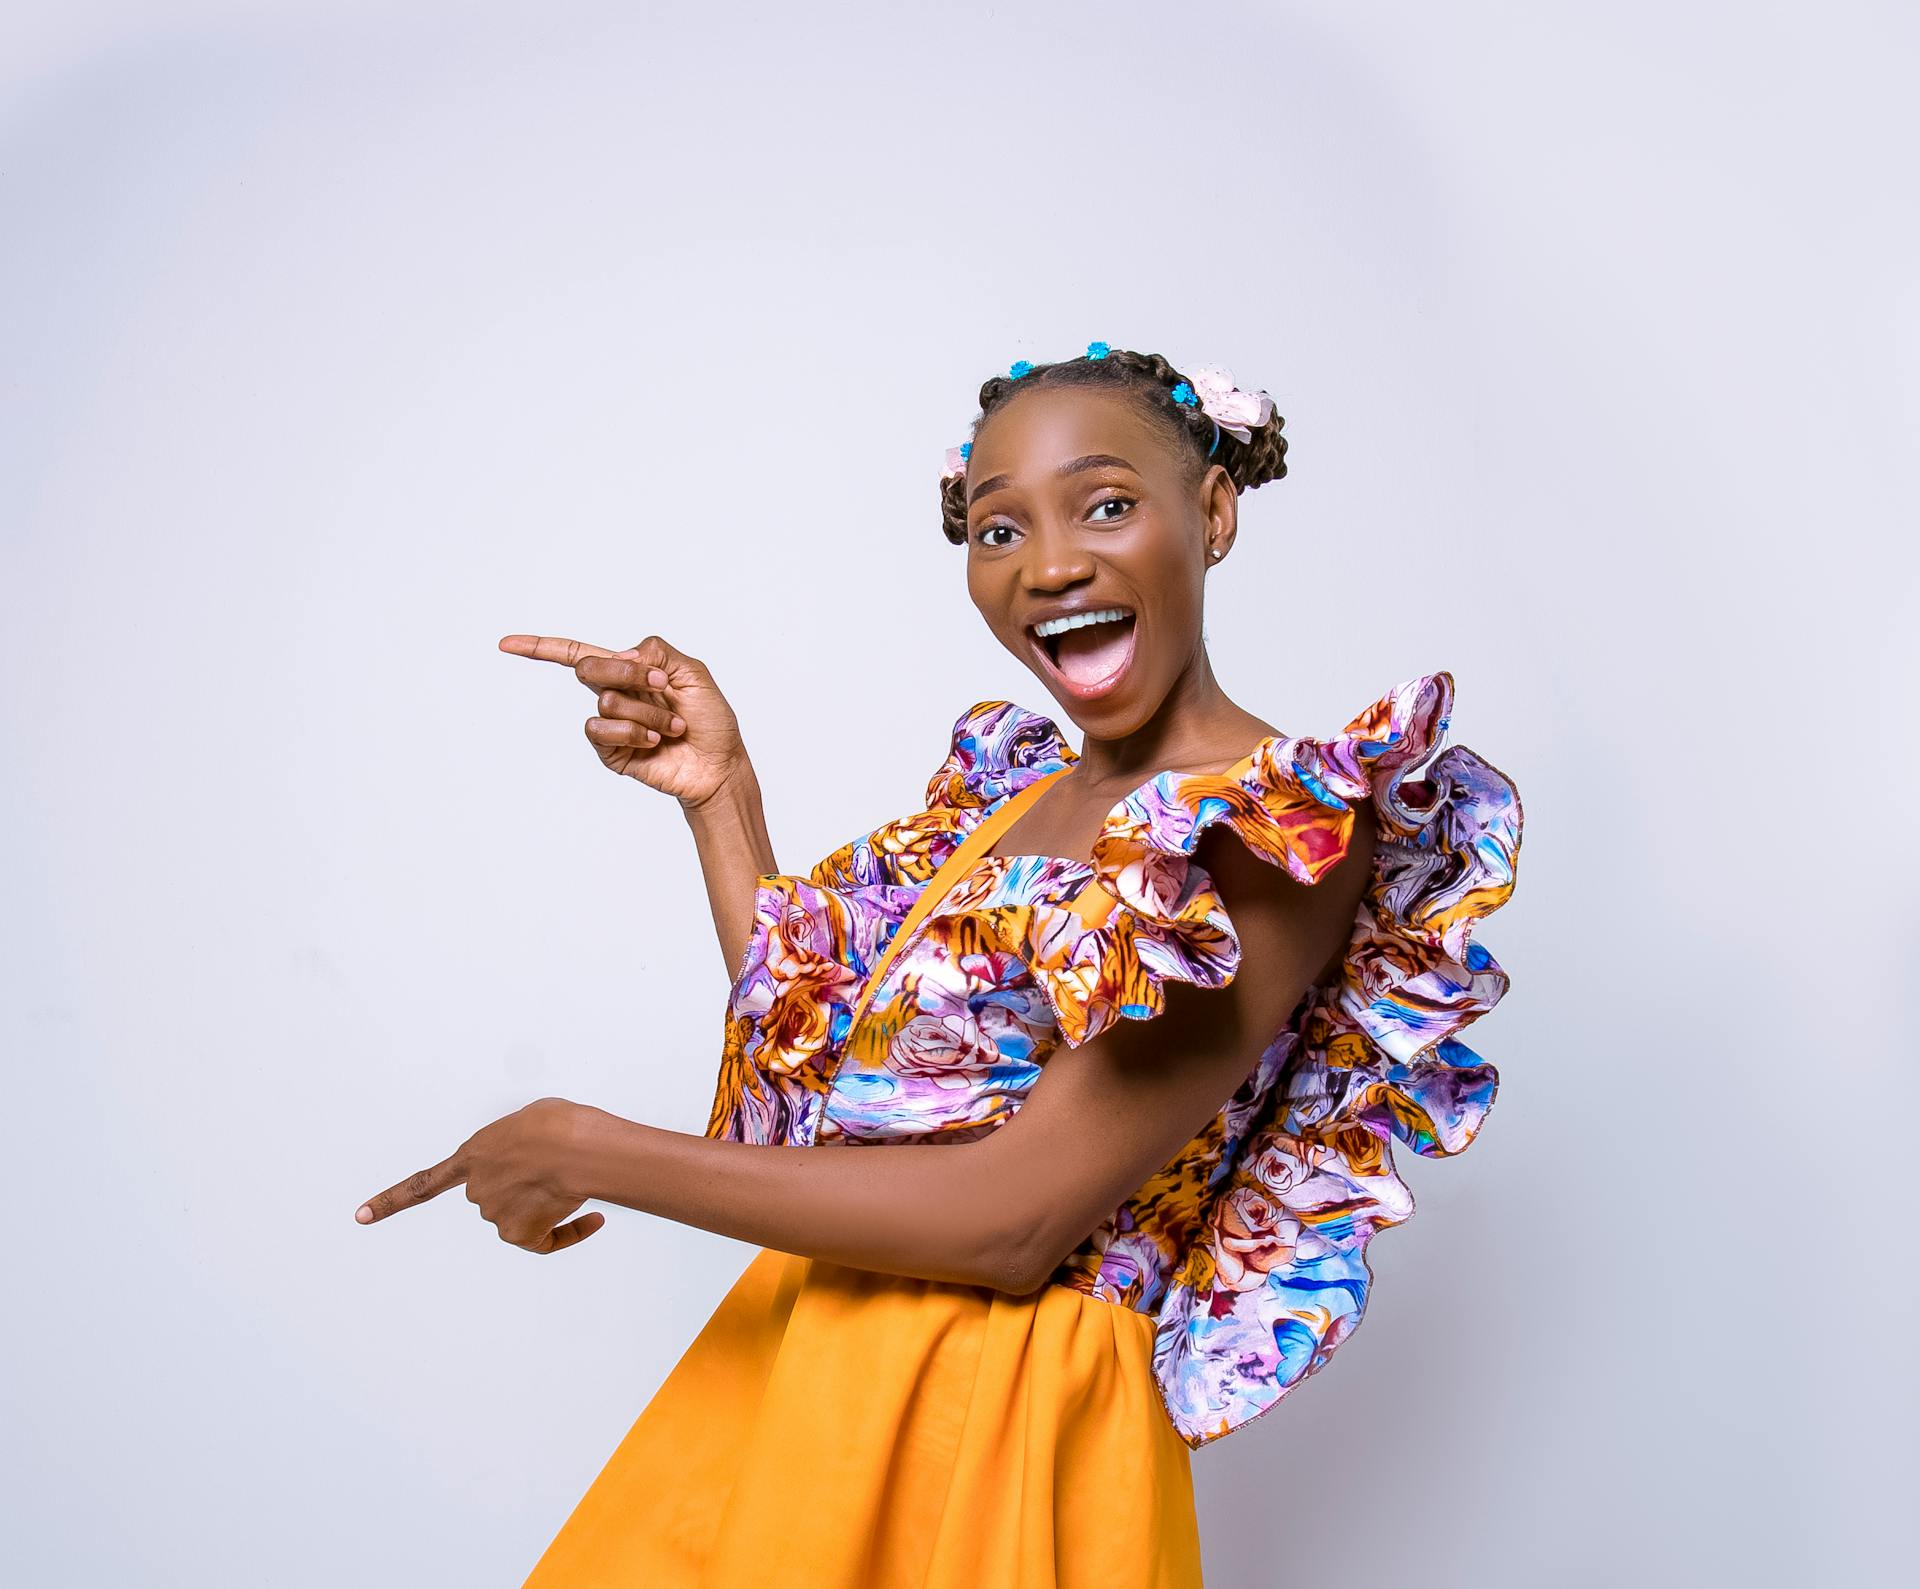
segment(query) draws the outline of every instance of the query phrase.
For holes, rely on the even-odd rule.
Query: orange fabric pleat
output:
[[[601,1589],[610,1585],[824,1589],[1051,1589],[1189,1589],[1202,1583],[1189,1451],[1166,1417],[1151,1377],[1153,1322],[1148,1316],[1056,1284],[1021,1298],[989,1289],[893,1276],[761,1249],[620,1443],[525,1581],[523,1589]]]

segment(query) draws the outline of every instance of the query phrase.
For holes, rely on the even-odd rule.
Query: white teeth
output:
[[[1034,632],[1041,637],[1049,637],[1076,628],[1100,622],[1118,620],[1131,616],[1130,610],[1122,608],[1110,608],[1072,615],[1040,623],[1033,626]]]

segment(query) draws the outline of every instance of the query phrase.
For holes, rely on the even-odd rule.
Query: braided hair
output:
[[[1104,387],[1119,390],[1180,438],[1189,455],[1191,480],[1196,485],[1210,464],[1221,463],[1239,493],[1285,476],[1287,441],[1282,434],[1283,418],[1276,412],[1243,443],[1223,429],[1214,448],[1214,422],[1201,408],[1172,400],[1171,393],[1185,378],[1164,356],[1114,348],[1101,357],[1082,356],[1053,363],[1034,365],[1017,377],[1002,373],[985,380],[979,391],[980,411],[971,430],[976,437],[983,423],[1016,392],[1039,386]],[[966,475],[964,471],[940,482],[943,533],[953,544],[965,544],[967,537]]]

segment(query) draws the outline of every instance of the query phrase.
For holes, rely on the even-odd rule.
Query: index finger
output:
[[[375,1222],[403,1209],[415,1206],[464,1181],[467,1173],[458,1164],[456,1155],[427,1169],[416,1172],[404,1181],[377,1194],[356,1211],[356,1220],[363,1224]]]
[[[587,657],[607,658],[617,655],[615,651],[572,639],[521,634],[512,634],[500,639],[499,649],[508,653],[561,664],[571,668]]]

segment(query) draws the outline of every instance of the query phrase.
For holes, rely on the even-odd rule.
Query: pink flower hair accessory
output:
[[[1220,367],[1201,366],[1185,376],[1199,399],[1199,406],[1220,428],[1245,444],[1251,441],[1253,428],[1267,423],[1275,409],[1273,399],[1266,391],[1248,392],[1236,387],[1230,371]]]

